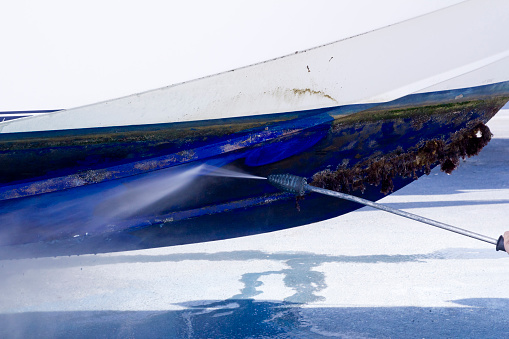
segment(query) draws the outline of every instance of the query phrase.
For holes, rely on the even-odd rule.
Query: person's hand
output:
[[[504,246],[507,253],[509,254],[509,231],[506,231],[503,236],[504,240]]]

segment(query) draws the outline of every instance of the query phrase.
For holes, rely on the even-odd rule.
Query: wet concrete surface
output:
[[[509,333],[509,255],[496,251],[492,245],[369,208],[364,208],[335,219],[272,233],[222,241],[121,253],[0,261],[0,338],[100,337],[235,338],[434,338],[439,337],[502,338]],[[466,160],[450,177],[436,169],[430,174],[380,201],[391,206],[496,238],[509,228],[507,222],[509,214],[509,111],[507,107],[488,124],[495,137],[479,156]]]

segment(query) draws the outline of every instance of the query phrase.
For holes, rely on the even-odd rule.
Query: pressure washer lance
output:
[[[405,217],[417,221],[450,231],[495,245],[497,251],[505,251],[503,236],[500,236],[498,240],[476,233],[430,219],[407,212],[396,209],[358,197],[339,192],[329,190],[312,186],[310,186],[305,178],[290,174],[276,174],[274,175],[269,175],[267,179],[274,186],[281,190],[295,194],[298,196],[302,196],[307,192],[314,192],[351,201]]]

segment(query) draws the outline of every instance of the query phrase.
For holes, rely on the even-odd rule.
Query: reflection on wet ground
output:
[[[161,338],[323,338],[331,337],[348,338],[414,338],[431,337],[486,338],[505,337],[508,329],[507,321],[509,314],[509,299],[479,299],[453,300],[464,307],[357,307],[305,308],[293,303],[285,302],[258,302],[251,299],[234,299],[222,301],[198,301],[186,304],[187,309],[180,311],[95,311],[73,312],[38,312],[0,315],[0,337],[5,338]]]

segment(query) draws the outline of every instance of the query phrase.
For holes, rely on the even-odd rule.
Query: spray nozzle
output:
[[[273,174],[268,176],[268,180],[272,185],[281,190],[291,193],[293,193],[299,196],[303,196],[307,190],[306,188],[307,184],[307,180],[305,178],[290,174]]]

